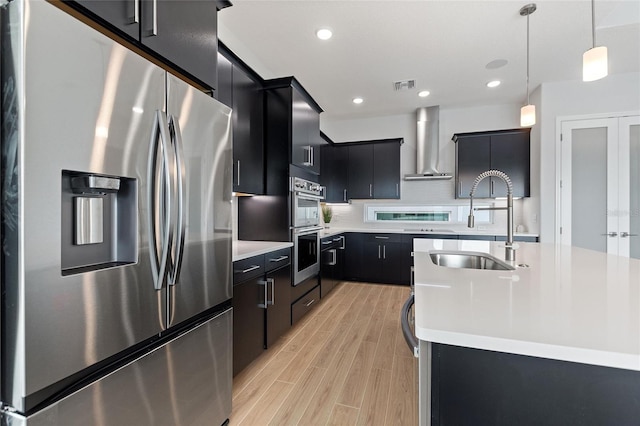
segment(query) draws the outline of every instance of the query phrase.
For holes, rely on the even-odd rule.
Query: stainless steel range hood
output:
[[[444,173],[437,170],[439,158],[439,106],[420,108],[416,110],[417,126],[417,136],[416,141],[417,145],[416,166],[416,174],[408,174],[404,176],[404,180],[447,180],[453,177],[451,173]]]

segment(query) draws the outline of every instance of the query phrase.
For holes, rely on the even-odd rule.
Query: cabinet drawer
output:
[[[335,248],[339,247],[340,243],[339,241],[334,241],[335,237],[326,237],[322,239],[321,240],[320,249],[322,250],[326,250]]]
[[[268,272],[291,263],[291,248],[285,248],[265,254],[265,267],[267,272]]]
[[[389,242],[401,242],[402,234],[396,233],[398,234],[391,233],[385,234],[365,233],[364,236],[363,241],[368,243],[372,243],[376,242],[380,243]]]
[[[292,324],[294,324],[312,309],[320,300],[320,286],[317,286],[310,291],[291,306]]]
[[[263,275],[265,272],[265,255],[259,255],[253,257],[237,261],[233,263],[234,281],[234,285],[253,278]]]

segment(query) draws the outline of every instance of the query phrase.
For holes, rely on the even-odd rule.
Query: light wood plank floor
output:
[[[342,425],[414,425],[418,423],[418,364],[404,341],[400,326],[401,307],[411,290],[407,287],[346,282],[338,285],[319,305],[296,325],[274,345],[233,379],[233,409],[230,425]]]

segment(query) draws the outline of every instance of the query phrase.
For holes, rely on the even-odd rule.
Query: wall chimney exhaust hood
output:
[[[408,174],[404,176],[404,180],[447,180],[453,177],[451,173],[442,173],[437,170],[439,158],[439,106],[427,107],[416,109],[417,127],[417,136],[416,141],[417,145],[416,166],[416,174]]]

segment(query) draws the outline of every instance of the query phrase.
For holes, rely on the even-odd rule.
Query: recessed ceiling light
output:
[[[355,104],[360,104],[364,102],[363,98],[357,97],[352,100],[352,102]]]
[[[420,91],[418,94],[419,97],[426,97],[430,95],[430,92],[425,90],[424,91]]]
[[[486,86],[490,88],[494,88],[500,85],[501,83],[501,81],[499,80],[493,80],[486,83]]]
[[[332,32],[330,29],[326,28],[321,28],[316,32],[316,36],[320,39],[323,40],[327,40],[331,38],[332,36]]]

